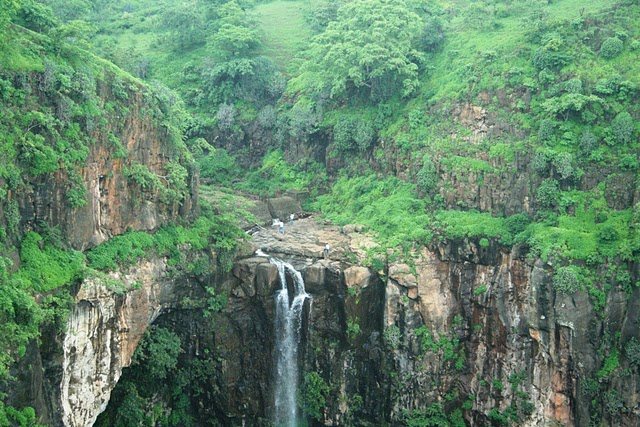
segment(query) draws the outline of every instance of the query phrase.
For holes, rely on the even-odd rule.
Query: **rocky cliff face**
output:
[[[116,292],[103,279],[88,279],[83,282],[75,298],[76,302],[68,320],[62,347],[62,377],[60,381],[60,403],[62,423],[66,426],[92,426],[98,415],[106,408],[111,392],[121,375],[123,368],[130,365],[133,353],[147,328],[163,312],[177,305],[177,282],[166,277],[166,266],[161,259],[141,263],[124,274],[114,274],[113,278],[126,284],[130,288],[125,292]]]
[[[596,310],[586,295],[559,296],[553,292],[549,265],[522,257],[517,248],[509,252],[497,246],[481,247],[470,241],[452,242],[418,252],[414,265],[395,263],[378,272],[362,266],[357,261],[372,240],[351,226],[342,231],[309,219],[290,224],[284,237],[265,229],[254,236],[254,243],[272,255],[289,260],[303,273],[307,290],[312,296],[300,359],[302,372],[317,372],[331,388],[319,424],[332,425],[399,423],[435,405],[448,415],[462,407],[460,414],[469,425],[580,426],[600,418],[605,425],[636,425],[638,421],[638,371],[622,350],[617,355],[617,365],[604,374],[607,356],[600,345],[614,335],[622,345],[638,335],[638,290],[632,295],[612,289],[605,312]],[[203,321],[202,305],[188,306],[181,301],[185,295],[201,301],[206,295],[196,281],[168,277],[162,260],[145,262],[119,277],[138,288],[122,293],[90,280],[81,287],[63,339],[57,375],[47,352],[40,358],[57,382],[59,419],[52,413],[50,425],[78,426],[91,424],[108,403],[110,395],[146,328],[155,321],[183,336],[185,360],[209,361],[215,374],[203,379],[203,392],[189,397],[196,419],[228,425],[268,425],[273,409],[274,292],[279,287],[277,270],[266,258],[251,256],[237,260],[231,273],[210,279],[217,292],[228,295],[226,307],[208,322]],[[321,250],[327,241],[332,247],[329,259],[321,259]],[[39,395],[46,397],[53,387],[41,387]]]
[[[49,68],[42,72],[11,76],[15,86],[29,95],[29,102],[38,102],[37,107],[26,104],[20,114],[40,114],[51,119],[51,129],[33,124],[28,130],[52,148],[70,138],[83,161],[60,160],[59,169],[54,172],[29,176],[28,162],[24,160],[23,182],[18,184],[0,179],[0,186],[6,187],[7,195],[0,204],[0,224],[5,225],[13,220],[11,216],[19,217],[17,232],[16,241],[25,231],[38,230],[45,224],[49,227],[58,227],[65,239],[76,249],[85,250],[127,230],[152,230],[167,222],[192,213],[197,205],[196,187],[198,178],[192,170],[188,170],[186,189],[169,197],[166,190],[171,189],[170,164],[181,164],[189,169],[180,148],[175,141],[179,138],[167,123],[173,121],[171,108],[147,88],[106,71],[98,78],[86,82],[70,94],[57,89]],[[62,114],[60,110],[67,110],[76,103],[78,110],[86,104],[92,105],[93,111],[85,116],[71,116],[69,112]],[[79,70],[71,70],[68,79],[88,78]],[[70,203],[69,194],[75,190],[81,199],[75,206]],[[18,145],[19,159],[30,157]],[[147,182],[143,182],[136,174],[146,174]],[[149,181],[150,176],[159,181],[157,185]]]
[[[341,425],[357,422],[397,422],[439,404],[446,413],[463,406],[466,422],[475,425],[512,423],[525,426],[584,425],[597,418],[607,425],[635,425],[638,421],[638,371],[621,350],[616,357],[617,366],[607,373],[603,372],[608,355],[601,344],[615,336],[619,348],[638,335],[637,288],[632,296],[614,288],[604,310],[596,309],[583,292],[568,296],[556,294],[551,285],[551,266],[524,258],[516,247],[511,252],[497,246],[483,248],[471,241],[450,242],[418,253],[414,265],[392,264],[380,273],[358,265],[352,259],[369,241],[359,233],[341,234],[337,229],[308,223],[291,226],[285,238],[275,239],[260,233],[254,241],[266,251],[290,260],[302,270],[308,290],[313,297],[303,358],[303,372],[318,372],[331,387],[321,422],[326,425]],[[234,271],[236,285],[228,287],[232,303],[223,316],[233,333],[221,326],[218,348],[225,348],[226,378],[215,385],[221,396],[235,396],[244,403],[232,405],[236,398],[225,400],[228,413],[256,414],[267,419],[270,413],[270,376],[264,373],[272,369],[270,328],[273,323],[272,296],[276,274],[272,266],[254,258],[238,262]],[[323,243],[330,242],[333,248],[330,261],[318,259]],[[228,388],[242,384],[242,393],[236,395]],[[249,318],[239,313],[253,313]]]

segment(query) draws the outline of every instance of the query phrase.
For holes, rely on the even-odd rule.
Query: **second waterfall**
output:
[[[276,296],[275,342],[276,360],[275,397],[275,420],[277,426],[296,427],[298,420],[298,414],[296,401],[299,377],[298,354],[302,331],[305,300],[310,299],[310,295],[306,293],[302,276],[291,264],[271,258],[270,262],[278,268],[281,287]],[[291,276],[293,284],[293,291],[291,297],[287,283],[287,273]]]

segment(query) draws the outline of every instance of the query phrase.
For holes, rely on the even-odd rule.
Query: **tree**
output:
[[[634,128],[634,121],[631,115],[627,112],[623,111],[614,118],[611,123],[611,127],[616,143],[621,144],[625,144],[629,143],[633,140]]]
[[[337,19],[329,23],[326,31],[315,38],[312,44],[312,59],[306,65],[320,76],[319,89],[328,89],[332,98],[343,98],[361,93],[366,94],[371,100],[378,101],[388,98],[400,89],[404,96],[411,94],[417,86],[419,65],[423,60],[423,55],[414,47],[420,42],[419,37],[423,32],[422,19],[410,8],[405,0],[354,0],[339,9]]]
[[[253,50],[259,46],[260,42],[258,34],[255,29],[243,26],[230,24],[224,24],[208,41],[212,51],[217,56],[227,60],[229,59],[248,56]]]
[[[197,44],[203,43],[205,38],[205,24],[201,10],[195,2],[180,2],[174,6],[166,9],[161,22],[161,26],[169,30],[176,48],[182,49],[191,47]]]
[[[4,28],[19,7],[21,3],[17,0],[0,0],[0,33],[4,33]]]

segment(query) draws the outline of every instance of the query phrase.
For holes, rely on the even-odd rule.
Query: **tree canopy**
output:
[[[375,101],[388,98],[400,89],[403,96],[411,94],[415,89],[418,82],[418,69],[423,60],[423,55],[416,47],[423,25],[421,17],[413,11],[405,0],[356,0],[342,6],[338,11],[337,19],[329,23],[328,28],[314,39],[311,49],[312,53],[311,68],[319,74],[319,88],[329,90],[331,98],[339,98],[355,94],[364,95]]]

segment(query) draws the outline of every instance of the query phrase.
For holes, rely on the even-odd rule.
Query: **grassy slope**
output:
[[[118,57],[140,58],[149,61],[149,73],[147,80],[157,79],[173,89],[184,84],[180,75],[184,66],[190,61],[200,59],[205,56],[205,47],[198,47],[190,49],[177,50],[167,41],[167,33],[159,28],[159,24],[164,6],[164,2],[133,1],[129,4],[130,12],[122,13],[117,7],[103,11],[103,15],[94,19],[101,19],[100,27],[104,29],[95,39],[94,43],[99,49],[104,51],[115,50]]]
[[[509,66],[519,66],[530,67],[530,61],[523,61],[517,58],[515,52],[520,48],[526,47],[525,33],[530,27],[530,22],[526,17],[534,11],[534,7],[523,9],[524,13],[497,19],[500,28],[492,29],[474,29],[467,25],[462,14],[456,14],[447,27],[447,37],[441,52],[435,56],[430,64],[434,69],[425,85],[435,92],[434,99],[439,100],[445,100],[463,92],[466,88],[465,82],[457,77],[463,67],[476,61],[479,53],[492,51],[499,54],[499,60]],[[595,14],[611,6],[613,2],[609,0],[595,0],[587,2],[579,0],[558,0],[553,2],[545,8],[551,20],[562,19],[570,21],[584,14]],[[455,9],[468,7],[468,2],[464,1],[440,2],[451,8]]]
[[[528,134],[524,139],[505,134],[500,141],[486,141],[471,145],[461,137],[451,138],[452,132],[464,136],[467,130],[450,118],[435,116],[418,125],[409,125],[412,112],[424,113],[428,106],[464,103],[482,103],[476,98],[480,92],[494,94],[501,89],[516,96],[521,83],[509,82],[507,77],[513,69],[537,86],[537,74],[531,59],[538,46],[527,40],[527,32],[533,29],[532,14],[541,11],[547,15],[547,22],[573,22],[581,16],[603,17],[615,2],[603,0],[584,2],[576,0],[557,0],[548,5],[521,3],[502,16],[491,15],[487,20],[491,25],[475,22],[483,29],[469,25],[466,9],[473,6],[467,1],[439,2],[447,9],[446,41],[441,50],[430,58],[428,65],[431,69],[423,78],[423,87],[417,96],[403,104],[394,121],[381,131],[385,139],[395,140],[394,144],[410,158],[407,169],[415,162],[419,164],[423,153],[437,157],[440,167],[463,179],[471,169],[479,177],[518,172],[509,169],[517,152],[528,154],[541,148],[552,153],[569,153],[580,159],[579,146],[575,139],[570,142],[561,134],[552,142],[541,142],[537,137],[539,122],[544,116],[540,104],[552,95],[540,88],[533,90],[532,109],[519,111],[491,100],[486,108],[506,122]],[[415,227],[431,228],[450,237],[499,238],[505,243],[516,241],[529,243],[534,254],[545,258],[555,255],[571,260],[588,260],[596,264],[606,257],[630,256],[630,247],[639,244],[631,228],[631,210],[617,211],[608,207],[600,187],[589,191],[562,191],[560,205],[575,207],[576,213],[559,206],[556,220],[531,224],[518,238],[525,224],[514,219],[507,222],[502,218],[491,219],[488,214],[469,211],[440,211],[425,223],[414,223]],[[617,75],[636,84],[640,81],[640,63],[634,50],[627,44],[623,54],[611,60],[602,59],[597,51],[577,47],[571,62],[556,74],[558,84],[577,76],[588,89],[600,79]],[[637,141],[626,147],[609,147],[600,141],[600,150],[604,150],[612,162],[595,164],[593,159],[580,160],[579,165],[606,171],[626,154],[637,158]],[[559,124],[567,127],[578,136],[591,125],[573,119]],[[336,192],[319,207],[328,214],[340,202],[340,194]],[[504,170],[496,170],[484,160],[487,156],[502,157]],[[605,19],[593,24],[614,32],[621,28]],[[608,105],[615,112],[622,108],[635,109],[628,101]],[[605,244],[599,241],[606,232],[613,232],[619,238]],[[353,217],[340,219],[344,223],[360,220],[356,211],[342,210]],[[630,40],[637,39],[640,34],[633,26],[627,32]],[[606,220],[596,218],[601,209],[607,212]],[[345,109],[332,114],[352,114],[352,109]],[[352,202],[356,207],[365,195],[356,197]],[[605,121],[592,125],[604,127],[610,125]],[[387,231],[384,226],[378,232],[383,235]],[[354,179],[345,186],[358,184]],[[439,182],[444,188],[451,183]]]
[[[284,72],[292,73],[300,64],[301,53],[311,36],[311,32],[303,18],[309,3],[304,1],[292,1],[278,0],[273,2],[260,4],[255,7],[255,13],[262,29],[264,46],[261,53],[271,58],[280,68]]]

